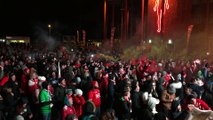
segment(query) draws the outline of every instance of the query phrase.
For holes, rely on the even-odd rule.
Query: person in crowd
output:
[[[62,113],[62,120],[66,120],[67,115],[70,114],[75,114],[76,116],[76,112],[75,109],[73,105],[73,97],[70,95],[66,95],[64,102],[65,105],[64,105]]]
[[[35,90],[39,88],[38,85],[38,76],[36,72],[31,72],[30,78],[28,82],[28,86],[29,94],[31,97],[35,94]]]
[[[14,118],[16,105],[18,101],[15,97],[13,92],[12,89],[12,85],[11,87],[8,83],[8,85],[5,85],[3,89],[2,96],[4,101],[6,116],[7,114],[6,119],[7,119],[9,120]]]
[[[100,117],[100,110],[101,100],[101,96],[99,88],[99,85],[97,81],[93,81],[92,84],[93,88],[89,91],[88,96],[88,100],[90,100],[95,104],[96,110],[96,116],[99,117]]]
[[[64,104],[64,99],[66,95],[66,82],[64,78],[60,78],[58,79],[59,81],[57,88],[56,86],[54,90],[54,95],[53,99],[54,103],[53,110],[53,117],[54,115],[53,119],[57,120],[61,118],[62,118],[62,114],[61,112],[63,108]]]
[[[0,119],[2,120],[6,120],[5,113],[4,115],[6,107],[4,104],[4,100],[2,96],[2,87],[0,87]]]
[[[76,111],[76,114],[78,117],[82,115],[82,107],[85,103],[85,100],[83,96],[81,95],[83,95],[83,91],[81,89],[77,89],[76,88],[75,93],[73,96],[73,104]]]
[[[9,77],[9,80],[6,84],[6,85],[11,86],[12,90],[12,91],[14,94],[15,99],[19,99],[21,95],[20,89],[18,83],[16,79],[16,75],[13,73],[11,73]]]
[[[139,120],[143,119],[148,120],[152,120],[153,119],[155,114],[158,113],[156,109],[156,105],[159,104],[160,100],[159,102],[159,99],[157,99],[151,96],[149,96],[147,101],[147,105],[144,109],[143,107],[139,115],[138,116]]]
[[[163,111],[161,112],[165,113],[165,114],[169,119],[171,116],[171,109],[172,103],[175,99],[176,95],[175,97],[176,89],[172,86],[168,85],[167,89],[162,92],[161,101],[160,100],[162,107],[160,111]]]
[[[68,114],[65,119],[66,120],[78,120],[78,117],[74,114]]]
[[[100,81],[100,85],[101,99],[102,102],[101,107],[101,111],[106,110],[108,106],[107,107],[108,102],[108,98],[106,98],[110,95],[108,95],[108,91],[109,77],[108,73],[104,73],[102,78],[100,78],[102,79],[98,81]]]
[[[58,84],[58,79],[56,73],[56,71],[52,71],[50,78],[49,77],[48,82],[54,87],[56,87]]]
[[[196,96],[192,94],[193,95],[189,95],[188,97],[189,103],[194,105],[195,107],[200,109],[201,110],[211,110],[211,108],[207,105],[209,104],[205,104],[207,103],[202,100],[198,98],[196,98]]]
[[[141,104],[142,102],[141,96],[140,89],[138,81],[133,81],[132,84],[131,98],[132,102],[132,116],[134,120],[139,120],[138,117],[140,114],[140,110],[142,106]]]
[[[98,120],[98,118],[97,118],[95,113],[96,109],[96,108],[93,102],[89,100],[88,101],[87,100],[83,106],[82,110],[83,110],[82,116],[80,116],[80,120]]]
[[[174,120],[184,120],[188,114],[188,111],[183,110],[181,104],[181,100],[174,100],[172,103],[172,110],[171,108],[172,114],[171,119]]]
[[[16,110],[16,114],[19,115],[24,116],[22,117],[26,120],[32,120],[33,118],[33,114],[29,105],[28,104],[28,99],[24,97],[22,98],[21,98],[17,106]]]
[[[21,76],[21,83],[20,81],[21,86],[21,90],[22,94],[26,96],[28,93],[27,94],[28,90],[28,82],[30,78],[30,69],[26,67],[25,69],[24,67],[23,74]]]
[[[122,96],[119,100],[117,106],[118,104],[118,108],[119,108],[117,112],[119,113],[117,113],[118,119],[119,120],[129,120],[131,118],[131,114],[130,109],[131,111],[131,107],[130,104],[131,106],[130,92],[128,91],[124,91]]]
[[[108,109],[101,115],[101,119],[99,120],[117,120],[116,116],[115,115],[115,111],[112,109]]]
[[[53,103],[52,105],[52,99],[50,93],[48,91],[48,84],[47,82],[43,82],[42,85],[42,89],[39,94],[40,108],[42,116],[42,119],[45,120],[51,120],[51,115]]]
[[[0,82],[0,86],[4,86],[9,80],[9,71],[4,71],[4,74]]]

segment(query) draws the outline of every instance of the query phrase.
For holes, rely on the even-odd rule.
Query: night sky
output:
[[[77,29],[85,29],[88,33],[89,37],[99,38],[102,36],[103,20],[103,1],[99,0],[91,0],[93,1],[87,0],[48,0],[0,0],[0,36],[11,35],[25,35],[32,36],[38,27],[39,27],[45,30],[48,24],[52,24],[54,30],[61,34],[71,34],[75,33]]]

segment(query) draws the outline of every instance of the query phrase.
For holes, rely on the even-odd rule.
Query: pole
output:
[[[110,41],[111,53],[114,47],[114,34],[115,30],[114,21],[115,17],[114,19],[115,15],[115,0],[112,0],[112,16],[111,29],[111,36]]]
[[[122,7],[121,12],[121,28],[120,33],[121,31],[120,36],[121,42],[123,42],[124,38],[124,20],[122,19],[124,19],[123,15],[123,11],[124,11]]]
[[[51,35],[51,26],[52,28],[51,24],[48,24],[48,30],[49,38]]]
[[[141,41],[139,42],[143,43],[144,39],[144,0],[142,0],[142,7],[141,11],[142,9],[141,13],[142,11],[141,20]]]
[[[160,19],[161,19],[161,27],[160,25],[161,31],[160,30],[161,37],[163,37],[163,33],[164,29],[163,30],[164,24],[164,10],[165,0],[162,0],[162,15]]]
[[[107,0],[104,0],[104,33],[103,37],[104,35],[103,44],[105,44],[107,35],[107,25],[105,24],[107,24],[106,20],[107,8]]]
[[[209,31],[209,27],[208,29],[209,23],[209,14],[210,4],[210,0],[206,0],[206,17],[205,28],[206,34],[206,38],[208,45],[208,52],[210,52],[210,40],[208,36],[209,34],[208,35]]]
[[[127,0],[124,0],[124,40],[125,42],[127,38],[128,28],[128,19],[127,21],[128,17],[128,5]]]
[[[115,0],[112,0],[112,21],[111,26],[112,28],[116,26],[114,26],[115,16]]]

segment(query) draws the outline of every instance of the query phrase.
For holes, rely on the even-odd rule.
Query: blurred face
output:
[[[32,78],[34,79],[38,78],[37,77],[36,73],[33,73]]]
[[[10,64],[9,63],[7,60],[3,63],[6,65]]]
[[[192,98],[190,102],[192,104],[196,104],[196,99],[194,98]]]
[[[30,70],[28,68],[25,72],[26,74],[30,74]]]
[[[52,77],[55,77],[56,75],[56,73],[54,72],[52,72]]]
[[[193,89],[187,88],[186,87],[185,92],[187,95],[191,94],[192,90]]]
[[[64,78],[61,82],[61,84],[65,86],[66,84],[66,82]]]
[[[76,118],[75,116],[74,120],[78,120],[77,116]]]
[[[127,97],[130,98],[130,94],[131,96],[130,92],[127,92]]]
[[[99,85],[97,81],[95,84],[95,88],[99,88]]]
[[[6,89],[8,93],[12,92],[12,89],[10,88],[8,88]]]
[[[11,76],[12,81],[15,81],[16,80],[16,76],[14,75]]]
[[[140,90],[140,88],[138,82],[136,84],[136,92],[139,92]]]
[[[68,100],[71,105],[73,104],[73,99],[72,98],[68,98],[70,99]]]
[[[109,76],[110,75],[106,74],[105,73],[104,78],[108,78]]]
[[[26,102],[24,105],[23,103],[23,107],[26,107],[27,106]]]
[[[120,70],[120,74],[125,74],[125,71],[122,67]]]

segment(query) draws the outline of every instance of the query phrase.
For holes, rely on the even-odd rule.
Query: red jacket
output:
[[[75,114],[76,116],[76,112],[74,106],[70,107],[70,106],[65,105],[62,112],[62,120],[66,120],[66,116],[70,114]]]
[[[23,91],[23,95],[24,93],[26,96],[28,83],[27,75],[26,74],[22,74],[21,79],[21,90]]]
[[[211,110],[211,109],[204,101],[200,99],[196,99],[196,103],[193,105],[201,110]]]
[[[5,76],[1,79],[3,80],[0,80],[0,86],[4,86],[8,81],[9,80],[9,76]]]
[[[37,78],[35,79],[31,79],[28,81],[29,93],[31,94],[35,92],[35,90],[39,88],[38,85],[38,79]]]
[[[82,96],[73,96],[73,104],[76,111],[76,114],[78,117],[82,115],[82,106],[84,105],[85,101],[84,97]]]
[[[88,99],[92,101],[95,105],[96,107],[100,107],[101,103],[101,99],[100,90],[96,88],[97,89],[90,90],[88,95]]]

